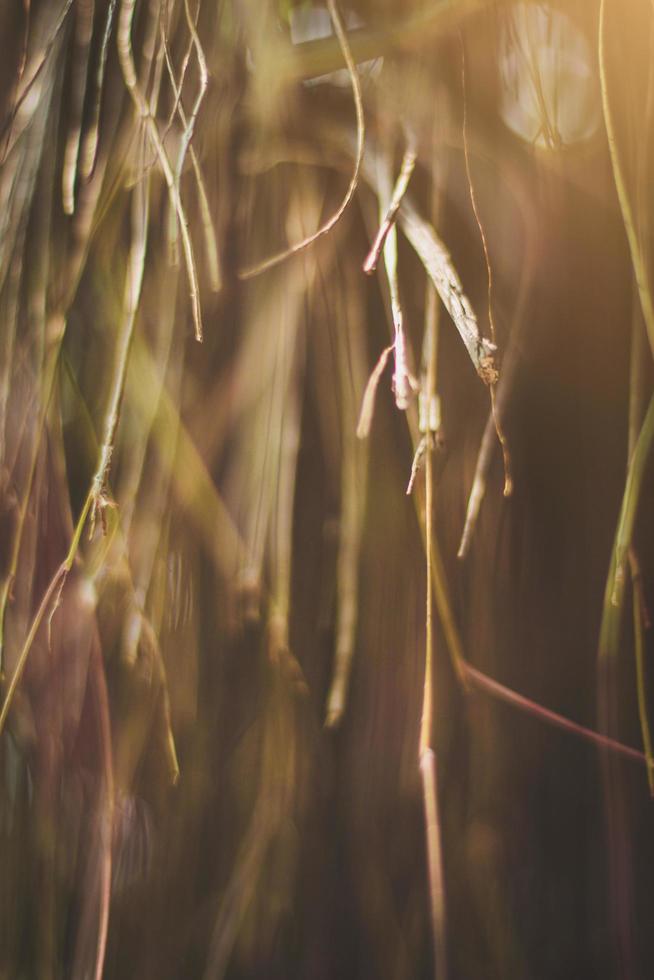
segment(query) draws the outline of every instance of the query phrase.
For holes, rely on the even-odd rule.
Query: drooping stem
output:
[[[331,216],[317,231],[284,250],[263,261],[241,271],[239,277],[245,280],[253,278],[285,261],[290,257],[305,249],[332,230],[340,220],[353,198],[358,185],[365,147],[365,121],[361,86],[355,62],[351,52],[347,35],[341,18],[335,0],[326,0],[327,5],[343,59],[344,59],[351,81],[355,108],[357,129],[355,161],[354,168],[345,196],[336,210]]]
[[[462,35],[460,34],[461,52],[463,103],[463,112],[462,133],[465,167],[472,208],[482,244],[487,276],[487,310],[492,343],[497,345],[496,331],[493,313],[493,277],[488,244],[478,205],[472,177],[468,147],[467,128],[467,102],[465,49]],[[512,495],[513,485],[510,450],[497,406],[496,391],[498,379],[494,378],[489,384],[492,417],[498,441],[502,451],[504,470],[504,497]]]

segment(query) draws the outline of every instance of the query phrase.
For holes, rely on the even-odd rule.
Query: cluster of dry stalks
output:
[[[499,700],[514,708],[507,726],[528,715],[601,749],[609,864],[609,913],[623,977],[640,957],[631,935],[641,893],[630,879],[629,829],[644,767],[654,785],[647,688],[648,582],[654,555],[637,527],[654,431],[654,401],[646,408],[654,334],[651,271],[652,12],[646,3],[622,21],[615,2],[576,6],[565,23],[559,5],[452,0],[337,4],[188,0],[23,0],[0,11],[7,52],[0,74],[0,527],[1,976],[395,977],[455,976],[534,976],[539,915],[527,916],[522,933],[509,924],[520,889],[506,883],[518,864],[503,836],[544,744],[516,748],[497,718]],[[601,421],[609,404],[615,433],[577,478],[563,439],[534,457],[524,372],[544,387],[532,417],[565,406],[571,376]],[[596,288],[583,260],[597,213],[613,262],[604,282],[606,309],[618,314],[575,360],[562,339],[546,342],[534,325],[578,309],[590,320]],[[573,143],[574,110],[560,109],[551,85],[568,106],[566,30],[575,26],[598,58],[582,67],[603,126]],[[589,583],[561,594],[538,528],[565,544],[592,511],[583,534],[601,528],[588,558]],[[583,648],[570,676],[597,690],[597,715],[570,695],[564,666],[544,648],[568,630]],[[504,56],[513,83],[523,69],[539,121],[524,145],[502,122],[497,107],[518,127],[520,88],[498,95]],[[614,488],[593,511],[601,486],[583,481],[606,455]],[[539,511],[539,485],[574,488]],[[579,248],[556,238],[584,212]],[[624,787],[624,759],[638,762],[638,789]],[[547,254],[554,241],[571,260],[568,276]],[[533,645],[534,671],[524,668],[524,637]],[[628,468],[618,517],[616,508],[626,448]],[[577,559],[560,556],[561,584]],[[629,67],[619,74],[615,62],[634,47]],[[633,605],[633,629],[622,621],[627,598]],[[559,293],[548,308],[547,271]],[[629,746],[640,731],[644,752]]]

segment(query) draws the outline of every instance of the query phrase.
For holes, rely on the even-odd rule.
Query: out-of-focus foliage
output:
[[[651,873],[654,856],[648,777],[654,555],[651,492],[653,306],[651,288],[654,14],[647,0],[551,3],[474,0],[305,0],[25,0],[0,6],[0,475],[0,978],[419,978],[447,970],[455,978],[648,977],[653,963]],[[436,623],[433,646],[425,608],[429,580]],[[438,759],[437,793],[428,781]]]

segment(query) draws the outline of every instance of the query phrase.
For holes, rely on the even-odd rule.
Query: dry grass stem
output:
[[[216,237],[203,175],[197,155],[190,138],[187,147],[190,157],[196,182],[202,225],[204,234],[207,266],[211,288],[215,293],[220,290],[222,282]],[[173,91],[175,102],[175,106],[185,133],[192,135],[194,123],[188,119],[181,101],[181,89],[176,79],[171,59],[166,36],[165,26],[162,22],[161,29],[162,45],[169,78]],[[183,164],[181,149],[177,164],[178,180]],[[206,64],[203,59],[204,85],[205,91],[207,86]]]

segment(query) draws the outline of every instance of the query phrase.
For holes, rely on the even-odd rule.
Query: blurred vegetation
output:
[[[18,0],[0,5],[4,55],[0,68],[0,978],[53,978],[462,978],[648,978],[654,963],[651,704],[654,556],[652,220],[654,112],[654,8],[645,0],[502,2],[498,0]]]

